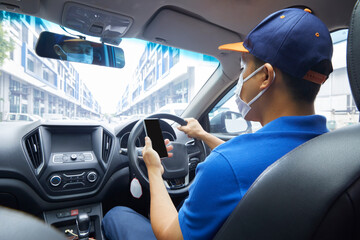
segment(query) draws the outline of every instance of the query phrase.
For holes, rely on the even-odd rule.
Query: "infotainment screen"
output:
[[[66,133],[53,133],[51,134],[52,144],[52,151],[50,151],[54,153],[57,152],[67,152],[86,151],[91,151],[92,149],[92,140],[91,133],[78,133],[74,134]]]

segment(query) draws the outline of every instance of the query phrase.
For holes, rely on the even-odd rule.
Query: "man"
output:
[[[154,233],[157,239],[212,239],[254,181],[268,166],[299,145],[327,131],[325,118],[314,114],[314,101],[321,85],[332,71],[331,59],[332,55],[332,42],[328,30],[324,24],[307,9],[284,9],[273,14],[262,21],[246,38],[244,42],[225,45],[218,47],[223,50],[242,51],[241,71],[236,92],[239,111],[246,120],[259,121],[264,127],[255,133],[241,135],[225,143],[203,130],[196,120],[188,118],[188,125],[179,128],[191,137],[202,139],[213,150],[206,160],[197,167],[196,177],[189,191],[189,195],[181,209],[177,212],[166,190],[161,176],[163,171],[160,159],[151,146],[151,140],[147,137],[143,155],[147,167],[150,185],[151,204],[150,209],[151,228],[144,218],[132,224],[142,226],[133,228],[117,223],[136,215],[128,209],[114,209],[105,216],[103,224],[106,234],[111,240],[121,236],[119,232],[138,231],[144,233],[141,239],[154,239]],[[135,237],[139,235],[128,233]]]
[[[87,41],[82,39],[70,39],[62,41],[60,44],[55,44],[53,48],[55,52],[59,57],[62,60],[85,63],[90,64],[93,62],[93,48],[90,42]]]

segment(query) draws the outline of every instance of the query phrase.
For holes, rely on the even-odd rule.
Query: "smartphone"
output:
[[[159,154],[160,158],[168,157],[168,155],[164,141],[162,133],[160,126],[160,122],[159,119],[144,119],[144,127],[146,135],[147,136],[151,139],[153,149]]]

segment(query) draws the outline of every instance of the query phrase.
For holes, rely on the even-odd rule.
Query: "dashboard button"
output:
[[[85,161],[89,161],[93,160],[93,157],[91,153],[84,153],[84,157]]]
[[[55,175],[51,177],[50,180],[50,184],[55,187],[59,186],[61,183],[61,177],[59,175]]]
[[[71,216],[75,216],[79,214],[79,213],[78,209],[73,209],[75,210],[71,210]]]
[[[97,180],[97,176],[96,172],[92,172],[94,171],[90,172],[87,174],[87,180],[91,183],[95,182]]]
[[[90,208],[85,208],[84,207],[83,212],[90,213],[91,213],[92,209],[89,207]]]
[[[55,215],[59,218],[61,218],[65,217],[64,214],[64,212],[59,212]]]

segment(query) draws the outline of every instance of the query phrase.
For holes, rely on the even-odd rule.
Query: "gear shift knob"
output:
[[[87,240],[89,235],[90,227],[90,218],[88,214],[86,213],[80,213],[77,215],[76,222],[78,230],[78,236],[79,240]]]

